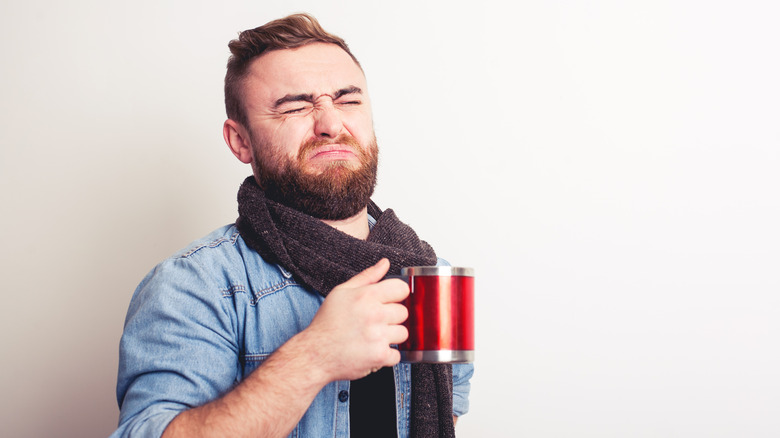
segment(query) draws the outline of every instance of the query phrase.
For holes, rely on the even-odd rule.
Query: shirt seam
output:
[[[223,298],[230,298],[238,294],[246,294],[251,296],[249,302],[251,306],[257,305],[262,298],[282,290],[283,289],[290,286],[298,286],[297,282],[291,279],[289,279],[260,290],[251,292],[251,295],[246,286],[240,284],[236,285],[230,285],[229,287],[220,289],[220,292]]]
[[[196,246],[188,250],[179,256],[179,258],[189,258],[196,253],[202,249],[207,248],[216,248],[223,244],[228,242],[232,245],[235,245],[240,233],[235,229],[230,237],[221,237],[212,241],[202,244]]]

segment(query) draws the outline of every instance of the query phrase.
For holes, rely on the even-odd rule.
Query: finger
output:
[[[346,287],[353,288],[374,284],[380,281],[386,274],[390,267],[390,261],[386,258],[382,258],[374,265],[362,271],[341,285]]]
[[[400,324],[404,322],[408,317],[408,309],[404,305],[395,303],[390,303],[385,305],[384,309],[385,315],[385,321],[389,324]]]
[[[393,348],[388,348],[385,359],[382,365],[385,366],[393,366],[400,362],[401,357],[399,351]]]
[[[409,336],[408,330],[405,326],[401,325],[392,325],[387,327],[386,335],[389,343],[392,344],[401,344],[407,340]]]
[[[410,291],[409,285],[402,280],[394,279],[388,279],[375,286],[377,291],[377,298],[383,303],[398,303],[404,300],[409,295]]]

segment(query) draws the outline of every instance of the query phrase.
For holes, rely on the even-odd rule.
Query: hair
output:
[[[247,30],[240,32],[238,38],[233,40],[228,44],[231,54],[227,64],[227,72],[225,78],[225,104],[228,118],[247,126],[248,119],[243,102],[243,83],[252,61],[265,53],[276,50],[291,49],[318,42],[335,44],[344,50],[360,68],[359,63],[343,39],[325,31],[314,17],[305,13],[301,13],[274,20],[254,29]]]

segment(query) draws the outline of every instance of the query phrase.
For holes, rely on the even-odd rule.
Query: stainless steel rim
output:
[[[400,351],[402,362],[413,363],[470,363],[474,361],[474,350],[422,350],[420,351]]]
[[[401,273],[402,276],[463,276],[474,277],[474,269],[467,267],[436,266],[416,266],[414,267],[408,267],[402,268]]]

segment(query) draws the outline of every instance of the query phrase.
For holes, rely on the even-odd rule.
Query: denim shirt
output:
[[[324,297],[300,285],[280,266],[266,262],[259,254],[247,246],[234,224],[221,228],[155,267],[143,280],[136,290],[130,304],[120,345],[117,397],[120,408],[119,427],[111,437],[159,437],[172,419],[182,411],[205,404],[228,392],[260,366],[276,349],[310,324]],[[323,387],[289,437],[349,437],[349,381],[334,381]],[[411,366],[400,362],[393,368],[395,377],[398,438],[408,438],[410,416]],[[460,416],[467,412],[472,364],[455,364],[453,368],[453,415]]]

